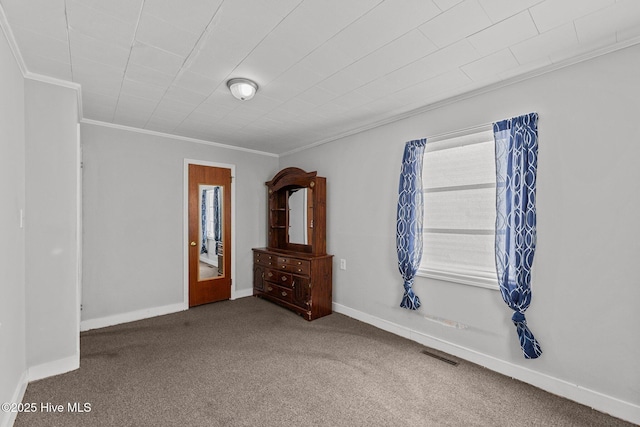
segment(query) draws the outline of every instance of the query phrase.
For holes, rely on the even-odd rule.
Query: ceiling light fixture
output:
[[[243,78],[234,78],[227,81],[227,85],[231,93],[236,99],[244,101],[253,98],[258,89],[258,85],[251,80]]]

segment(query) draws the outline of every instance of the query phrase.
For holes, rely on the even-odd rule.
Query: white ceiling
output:
[[[579,58],[637,42],[640,32],[640,0],[183,0],[0,0],[10,29],[29,72],[80,83],[84,118],[274,153],[282,153],[364,129],[440,101],[525,74],[556,67]],[[236,101],[226,89],[226,80],[235,77],[251,78],[261,86],[254,100]]]

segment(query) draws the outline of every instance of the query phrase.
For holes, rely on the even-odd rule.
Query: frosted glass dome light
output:
[[[230,91],[235,98],[242,101],[249,100],[254,96],[258,89],[258,85],[254,82],[248,79],[240,78],[236,78],[228,80],[227,85]]]

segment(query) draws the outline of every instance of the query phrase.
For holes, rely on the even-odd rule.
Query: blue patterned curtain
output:
[[[207,239],[207,191],[202,191],[201,214],[201,225],[202,235],[201,237],[202,243],[200,254],[208,253],[206,245]]]
[[[219,247],[221,244],[222,237],[221,222],[221,208],[220,203],[221,187],[216,185],[213,192],[213,211],[214,239],[216,243],[215,253],[218,254],[220,253]]]
[[[417,310],[421,304],[420,300],[412,289],[414,278],[421,260],[423,247],[422,243],[423,205],[422,172],[423,157],[426,139],[407,141],[404,152],[400,177],[397,214],[396,244],[398,256],[398,267],[404,281],[404,294],[400,306],[412,310]]]
[[[529,114],[501,121],[493,124],[495,145],[497,186],[496,201],[496,228],[495,251],[497,275],[502,297],[507,304],[514,312],[512,317],[525,358],[537,358],[543,351],[527,325],[524,313],[531,303],[531,272],[536,242],[536,208],[535,204],[538,140],[537,129],[538,113]]]

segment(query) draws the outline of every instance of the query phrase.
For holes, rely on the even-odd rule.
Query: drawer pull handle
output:
[[[287,277],[286,276],[282,276],[281,280],[284,282],[288,281],[287,280]]]
[[[267,289],[269,292],[273,290],[274,289],[270,286],[268,287],[267,288]]]
[[[288,267],[286,265],[282,265],[282,268],[285,269]]]
[[[269,277],[273,277],[273,273],[269,272],[268,275]]]
[[[281,292],[281,293],[283,297],[287,296],[287,293],[284,291]]]

